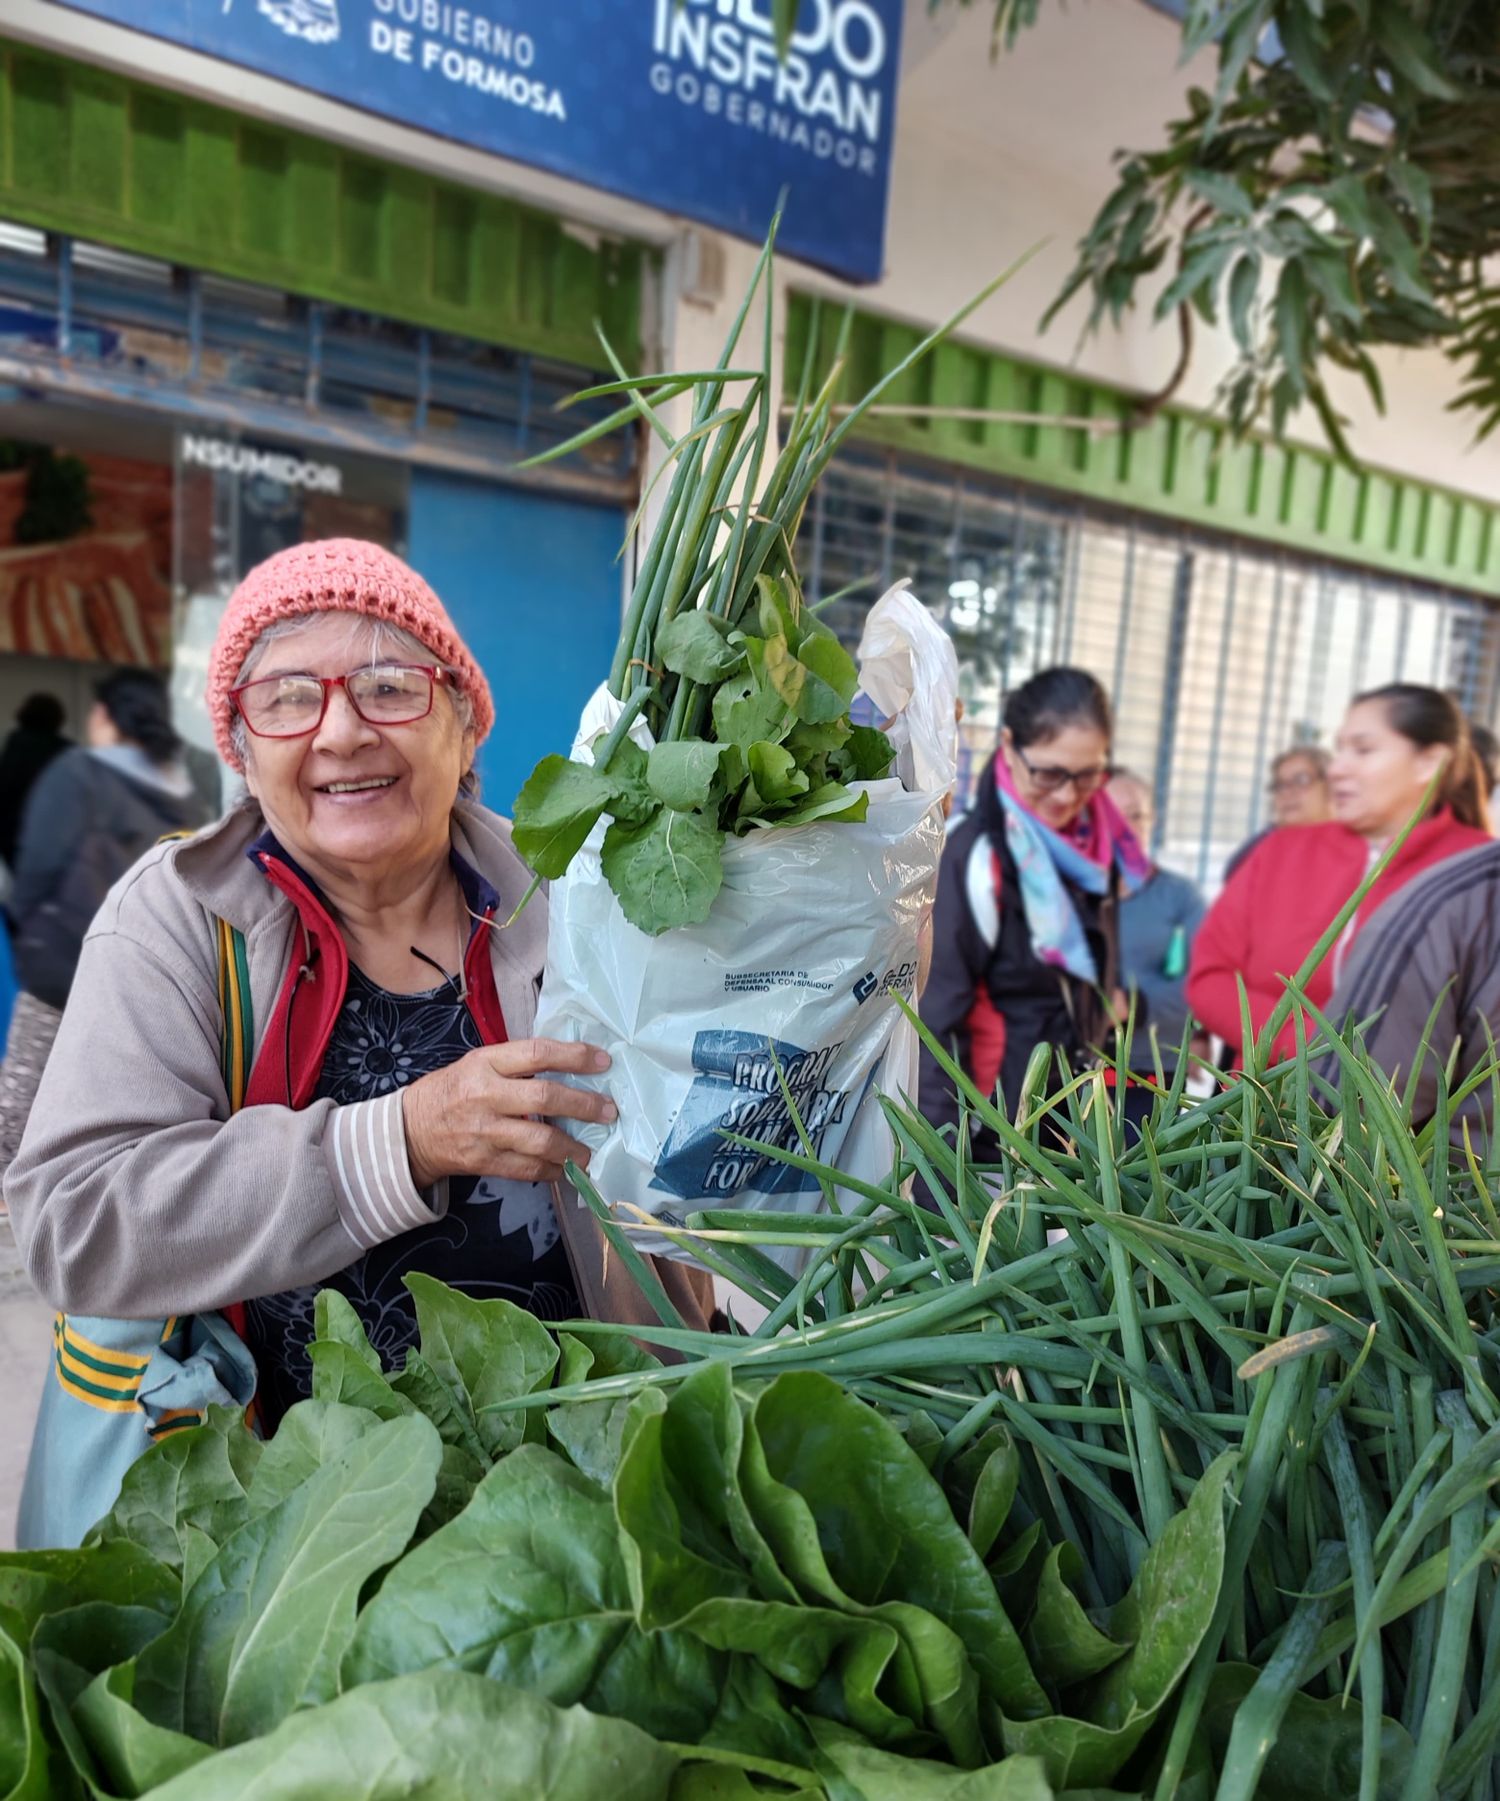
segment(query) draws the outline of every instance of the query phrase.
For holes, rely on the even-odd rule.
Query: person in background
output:
[[[1489,727],[1470,720],[1469,727],[1471,741],[1482,766],[1493,813],[1495,792],[1500,786],[1500,739]]]
[[[1142,885],[1150,871],[1146,858],[1108,793],[1112,720],[1107,695],[1092,674],[1060,666],[1037,674],[1007,698],[1000,746],[981,777],[971,810],[949,830],[938,879],[932,969],[920,1008],[922,1020],[983,1092],[1001,1091],[1008,1109],[1014,1109],[1029,1059],[1039,1043],[1053,1045],[1075,1068],[1102,1051],[1124,1003],[1119,986],[1116,900]],[[924,1046],[919,1080],[921,1111],[939,1128],[959,1118],[955,1085]],[[988,1135],[980,1132],[974,1151],[982,1157],[994,1148]]]
[[[0,1177],[12,1162],[71,986],[85,933],[113,884],[161,836],[201,825],[203,818],[181,759],[181,743],[171,723],[169,695],[161,678],[151,671],[127,668],[101,679],[87,722],[87,748],[72,749],[50,762],[33,788],[22,821],[9,906],[18,994],[12,1013],[0,1079]]]
[[[1185,1037],[1189,1014],[1184,990],[1190,950],[1205,911],[1204,899],[1192,880],[1152,863],[1142,885],[1121,899],[1119,915],[1120,965],[1123,985],[1137,1009],[1131,1048],[1131,1069],[1154,1075],[1159,1054],[1162,1071],[1169,1081]],[[1154,798],[1145,780],[1122,769],[1110,781],[1107,792],[1143,850],[1153,842]]]
[[[65,709],[53,694],[43,692],[30,695],[17,711],[15,726],[0,749],[0,860],[13,869],[26,799],[45,768],[71,744],[63,732]]]
[[[1490,1061],[1492,1043],[1500,1039],[1500,843],[1493,842],[1440,863],[1379,909],[1348,962],[1327,1009],[1329,1021],[1341,1029],[1348,1020],[1364,1026],[1364,1043],[1374,1061],[1403,1090],[1415,1071],[1411,1118],[1420,1128],[1437,1110],[1438,1079],[1456,1045],[1458,1054],[1449,1082],[1450,1093]],[[1466,1126],[1476,1151],[1484,1158],[1492,1126],[1492,1085],[1486,1080],[1454,1110],[1450,1134],[1461,1146]],[[1332,1058],[1321,1067],[1330,1083],[1338,1082],[1337,1062]]]
[[[1247,857],[1272,831],[1285,826],[1320,824],[1333,817],[1329,781],[1330,755],[1324,748],[1311,745],[1295,746],[1282,753],[1273,762],[1268,784],[1271,806],[1271,823],[1257,831],[1235,851],[1226,864],[1223,879],[1226,884]]]
[[[1239,981],[1244,980],[1253,1028],[1258,1034],[1284,995],[1286,978],[1293,976],[1385,850],[1417,812],[1436,777],[1437,797],[1305,986],[1312,1003],[1326,1007],[1362,925],[1382,903],[1429,867],[1490,840],[1486,785],[1462,715],[1450,697],[1432,688],[1395,683],[1354,698],[1341,726],[1329,774],[1335,817],[1329,823],[1279,827],[1251,852],[1210,909],[1193,949],[1186,997],[1195,1015],[1232,1048],[1242,1045]],[[1275,1042],[1279,1055],[1295,1050],[1295,1028],[1290,1016]]]

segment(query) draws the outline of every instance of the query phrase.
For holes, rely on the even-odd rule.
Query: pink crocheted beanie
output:
[[[483,741],[494,723],[494,706],[488,683],[432,589],[409,565],[374,543],[353,539],[332,539],[295,545],[275,554],[250,571],[231,596],[218,629],[209,664],[207,700],[219,753],[236,771],[244,768],[230,740],[233,711],[230,692],[252,647],[269,625],[294,616],[321,611],[347,611],[386,621],[411,633],[454,673],[458,686],[472,702],[477,743]]]

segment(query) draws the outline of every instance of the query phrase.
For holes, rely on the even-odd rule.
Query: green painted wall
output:
[[[961,343],[947,342],[882,397],[882,403],[1041,415],[1039,422],[880,416],[864,422],[857,433],[863,439],[1092,499],[1490,595],[1500,595],[1500,509],[1463,495],[1387,473],[1352,470],[1324,452],[1259,439],[1236,445],[1218,425],[1172,410],[1137,432],[1094,435],[1082,427],[1046,423],[1047,418],[1113,421],[1127,417],[1133,398],[1117,389]],[[871,314],[854,315],[840,399],[855,401],[922,339],[923,331]],[[786,379],[793,389],[801,377],[811,333],[817,371],[827,373],[844,310],[793,293],[789,304]]]
[[[260,124],[243,115],[0,39],[0,216],[182,264],[517,349],[597,368],[602,359],[593,327],[598,318],[627,360],[637,352],[643,250],[623,243],[587,247],[547,214],[307,136]]]

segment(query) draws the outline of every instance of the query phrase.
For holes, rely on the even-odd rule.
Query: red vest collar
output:
[[[331,1036],[347,992],[349,961],[342,935],[314,883],[297,868],[268,833],[247,852],[254,865],[293,904],[299,924],[292,955],[247,1084],[244,1105],[273,1104],[300,1110],[312,1100]],[[464,964],[468,1008],[484,1044],[505,1043],[507,1036],[488,943],[498,899],[489,885],[456,854],[453,863],[473,919]]]

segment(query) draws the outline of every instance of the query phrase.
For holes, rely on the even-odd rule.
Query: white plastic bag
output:
[[[858,1179],[881,1182],[889,1172],[893,1148],[876,1093],[915,1092],[916,1036],[890,995],[914,999],[920,931],[931,907],[943,837],[940,802],[953,778],[957,665],[950,641],[901,584],[872,608],[861,648],[861,683],[891,722],[903,773],[924,785],[909,789],[896,777],[869,784],[867,819],[760,831],[725,844],[723,882],[707,922],[651,938],[627,922],[601,871],[598,831],[551,890],[548,957],[536,1027],[538,1035],[593,1042],[610,1053],[613,1067],[594,1084],[608,1090],[620,1114],[612,1127],[568,1125],[591,1149],[590,1179],[626,1222],[643,1214],[675,1224],[688,1213],[718,1207],[813,1211],[822,1204],[815,1178],[730,1141],[726,1133],[798,1151],[800,1139],[778,1077],[778,1065],[817,1156]],[[573,756],[586,761],[590,744],[618,718],[619,703],[602,688],[586,707]],[[641,1232],[636,1241],[647,1252],[674,1254],[672,1243]]]

